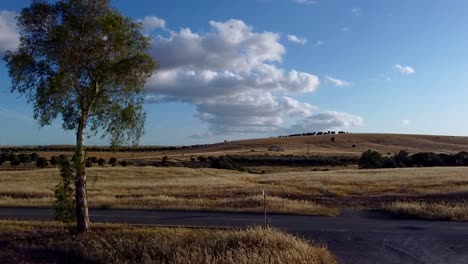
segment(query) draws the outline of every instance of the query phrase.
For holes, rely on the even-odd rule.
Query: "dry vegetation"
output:
[[[150,152],[89,152],[87,156],[93,156],[105,158],[115,157],[119,159],[149,159],[160,160],[165,154],[172,160],[185,160],[202,155],[207,156],[216,156],[228,154],[241,155],[256,155],[268,153],[270,155],[304,155],[308,153],[311,155],[317,155],[334,156],[338,155],[359,156],[364,151],[372,149],[384,154],[389,153],[395,153],[401,150],[406,150],[411,153],[424,152],[447,153],[455,153],[468,150],[468,137],[425,135],[381,134],[342,134],[338,135],[305,136],[297,137],[253,139],[236,141],[230,141],[226,143],[212,144],[191,149]],[[54,155],[67,154],[62,152],[40,152],[40,155],[49,158]],[[272,146],[279,146],[284,148],[285,152],[271,152],[267,149]],[[336,142],[331,142],[331,137],[335,137]],[[70,152],[69,155],[74,154]]]
[[[446,202],[433,203],[423,202],[407,202],[400,201],[384,205],[383,209],[392,213],[399,216],[425,219],[442,220],[464,221],[468,221],[468,202],[460,202],[456,203]]]
[[[244,263],[318,263],[337,263],[336,258],[323,246],[315,245],[293,236],[276,230],[255,228],[244,230],[217,230],[170,228],[152,228],[132,227],[123,225],[95,224],[90,233],[72,236],[67,232],[64,226],[54,223],[0,221],[0,263],[133,263],[157,263],[212,264],[221,263],[225,264]]]
[[[207,169],[137,167],[93,168],[88,170],[88,190],[91,207],[171,209],[235,211],[262,211],[262,189],[267,190],[267,202],[269,211],[288,213],[331,215],[336,215],[341,206],[358,206],[376,208],[380,207],[382,202],[389,202],[403,200],[426,200],[445,201],[464,200],[468,191],[468,168],[463,167],[451,168],[423,168],[364,170],[349,169],[332,171],[293,172],[258,175],[225,170]],[[54,169],[25,171],[0,171],[0,206],[51,206],[54,200],[53,189],[58,180],[58,170]]]

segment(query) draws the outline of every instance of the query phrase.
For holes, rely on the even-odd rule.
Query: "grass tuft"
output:
[[[399,216],[419,218],[422,219],[446,220],[461,221],[468,221],[468,202],[457,202],[453,203],[445,202],[432,203],[428,202],[406,202],[400,201],[387,204],[383,207],[384,210],[395,214]]]
[[[252,228],[245,230],[219,230],[172,228],[153,228],[133,227],[124,225],[100,224],[94,225],[90,233],[72,236],[65,230],[65,226],[56,224],[36,222],[32,223],[1,221],[0,234],[0,259],[5,263],[21,260],[30,263],[64,262],[81,263],[158,263],[211,264],[284,263],[314,263],[318,264],[337,263],[336,258],[323,246],[313,244],[289,234],[273,229]]]

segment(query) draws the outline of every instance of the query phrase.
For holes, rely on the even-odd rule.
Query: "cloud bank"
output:
[[[147,103],[184,102],[192,104],[196,107],[196,117],[207,125],[207,131],[202,136],[250,133],[274,133],[314,131],[348,127],[362,124],[362,118],[351,114],[331,111],[321,113],[317,107],[293,97],[315,92],[320,84],[319,78],[314,74],[294,69],[287,69],[280,67],[286,50],[282,44],[280,34],[273,32],[258,32],[242,21],[233,19],[226,21],[209,21],[210,31],[198,34],[189,28],[182,28],[176,31],[166,28],[166,20],[153,16],[148,16],[138,21],[143,24],[144,30],[149,33],[157,29],[164,29],[166,35],[152,35],[153,41],[152,55],[159,60],[161,67],[147,82],[146,87],[148,94]],[[14,12],[0,11],[0,53],[15,49],[18,45],[18,30]]]
[[[159,103],[173,101],[187,102],[195,105],[197,112],[196,117],[208,125],[208,135],[236,133],[267,133],[284,131],[294,129],[304,129],[309,130],[360,125],[354,120],[362,118],[347,114],[328,114],[329,119],[325,120],[314,105],[294,99],[294,95],[307,94],[318,90],[320,79],[314,74],[293,69],[288,70],[280,67],[286,50],[282,44],[280,34],[272,32],[257,32],[250,26],[239,20],[232,19],[224,22],[214,21],[209,22],[211,30],[205,33],[196,33],[187,27],[176,31],[171,31],[169,37],[155,36],[152,54],[160,61],[161,69],[151,77],[147,84],[147,88],[150,95],[148,102]],[[290,119],[300,123],[286,128],[285,119]],[[301,39],[288,37],[289,42]],[[301,127],[306,120],[309,127]]]

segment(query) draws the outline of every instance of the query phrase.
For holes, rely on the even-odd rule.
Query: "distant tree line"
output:
[[[422,152],[413,154],[409,154],[407,151],[403,150],[391,156],[384,156],[377,151],[369,150],[362,154],[359,160],[359,167],[363,169],[392,168],[419,167],[456,166],[468,166],[468,152],[461,152],[454,154],[445,154],[443,153],[439,154],[431,152]]]
[[[327,131],[325,132],[314,132],[302,133],[286,135],[280,135],[279,138],[286,137],[292,137],[309,136],[315,136],[328,135],[343,134],[347,134],[350,132],[338,131],[339,132],[333,131]]]
[[[33,165],[39,168],[45,168],[51,166],[55,167],[65,161],[69,161],[73,162],[75,159],[74,154],[69,160],[66,155],[62,154],[58,156],[52,156],[49,160],[44,157],[39,156],[37,153],[23,153],[17,154],[13,152],[0,152],[0,166],[9,163],[13,168],[17,168],[22,164],[26,166],[28,165],[33,166]],[[99,158],[92,156],[94,157],[88,157],[86,161],[86,166],[91,167],[97,165],[103,167],[107,164],[114,166],[118,164],[124,167],[128,166],[133,164],[133,162],[125,160],[120,161],[113,157],[108,160],[103,158]]]
[[[209,144],[197,144],[199,145],[183,146],[169,146],[165,147],[155,146],[127,147],[101,147],[97,146],[93,147],[87,147],[85,151],[92,152],[150,152],[161,151],[182,150],[200,148]],[[75,146],[35,146],[33,147],[0,147],[0,152],[11,152],[15,153],[22,152],[75,152]]]

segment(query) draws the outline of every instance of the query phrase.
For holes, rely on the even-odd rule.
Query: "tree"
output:
[[[364,152],[363,152],[361,157],[359,161],[359,166],[360,168],[369,169],[381,168],[383,167],[384,159],[380,153],[375,151],[369,150]]]
[[[32,153],[30,154],[31,158],[31,161],[34,162],[39,158],[39,155],[36,153]]]
[[[89,158],[88,158],[93,164],[94,166],[97,162],[98,164],[98,158],[94,156]]]
[[[59,0],[51,3],[44,1],[33,1],[30,6],[22,10],[18,18],[18,25],[20,32],[20,44],[15,52],[8,51],[4,58],[12,81],[11,92],[18,92],[34,105],[34,117],[41,126],[49,125],[57,118],[63,121],[62,128],[75,132],[76,137],[74,167],[75,175],[75,191],[77,230],[82,233],[89,229],[89,221],[86,186],[85,130],[88,136],[99,135],[103,138],[108,138],[112,145],[121,145],[127,142],[136,144],[143,132],[145,116],[142,105],[145,97],[144,84],[157,67],[157,63],[148,53],[151,44],[149,38],[141,33],[141,24],[123,16],[115,9],[109,6],[108,0]]]
[[[50,160],[50,164],[53,166],[57,166],[55,165],[59,164],[59,158],[58,160],[57,156],[52,156]]]
[[[109,164],[113,166],[114,167],[117,163],[117,159],[115,157],[111,157],[109,161]]]
[[[36,166],[39,168],[44,168],[48,166],[48,162],[46,158],[42,157],[41,157],[37,159],[36,162]]]
[[[21,164],[20,158],[16,155],[14,155],[14,154],[10,156],[10,162],[11,166],[15,168]]]
[[[107,161],[103,158],[99,158],[98,160],[98,164],[99,166],[104,167],[104,166],[106,162]]]

